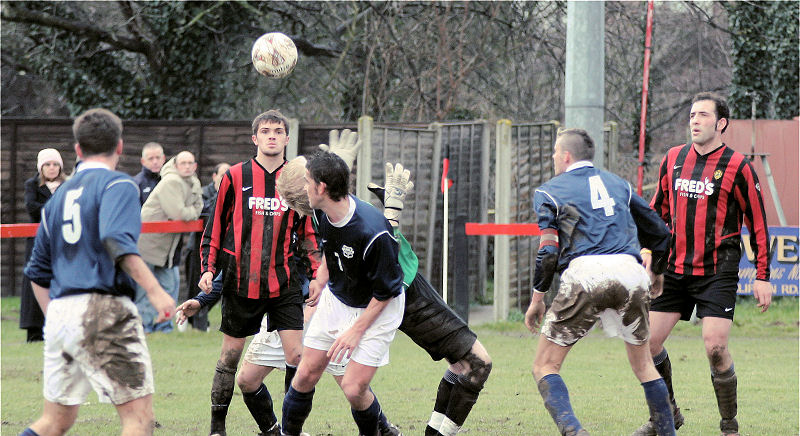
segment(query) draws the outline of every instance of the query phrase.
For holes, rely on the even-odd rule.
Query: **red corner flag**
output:
[[[454,181],[447,178],[449,170],[450,163],[449,156],[449,145],[448,145],[445,152],[445,158],[443,159],[442,176],[440,186],[441,192],[444,193],[445,189],[445,183],[448,189],[453,185]]]

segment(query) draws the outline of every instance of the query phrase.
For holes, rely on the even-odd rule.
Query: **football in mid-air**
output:
[[[297,49],[293,41],[287,36],[278,32],[271,32],[263,35],[257,39],[253,45],[251,53],[253,65],[258,72],[263,75],[270,78],[282,78],[288,76],[296,65],[298,56]]]

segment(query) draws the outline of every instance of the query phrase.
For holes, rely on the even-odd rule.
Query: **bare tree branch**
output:
[[[41,25],[63,30],[101,42],[106,43],[118,49],[144,54],[150,63],[155,66],[159,65],[155,47],[151,44],[141,39],[132,38],[112,32],[84,22],[68,20],[42,13],[18,7],[12,3],[6,3],[2,9],[2,19],[15,22]]]

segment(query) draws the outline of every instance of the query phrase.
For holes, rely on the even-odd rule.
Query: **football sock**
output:
[[[381,433],[382,433],[389,430],[390,428],[390,424],[387,417],[386,418],[385,414],[381,411],[378,422],[378,427]]]
[[[262,383],[256,391],[248,393],[242,392],[243,399],[251,414],[255,420],[259,428],[262,432],[266,432],[272,428],[277,421],[277,418],[273,410],[273,402],[267,387]]]
[[[720,428],[723,432],[738,432],[738,423],[735,417],[737,413],[737,377],[732,363],[728,370],[717,373],[712,367],[711,374],[712,382],[717,400],[719,412],[721,417]]]
[[[309,392],[303,393],[295,390],[291,385],[283,401],[282,412],[282,432],[287,435],[297,436],[301,433],[303,425],[311,410],[313,398],[315,390],[313,389]]]
[[[675,429],[672,408],[670,404],[668,391],[663,379],[659,378],[645,383],[641,383],[644,390],[647,403],[649,408],[651,419],[655,425],[658,435],[673,435]]]
[[[287,363],[286,362],[285,379],[285,383],[284,387],[285,387],[284,393],[288,392],[291,385],[291,382],[297,370],[297,366],[292,366]]]
[[[653,357],[654,364],[658,372],[663,379],[668,391],[670,401],[674,409],[678,407],[674,396],[674,394],[672,383],[672,376],[671,363],[666,348],[663,348],[659,354]]]
[[[453,435],[460,429],[477,400],[482,386],[477,386],[470,382],[466,376],[460,375],[453,386],[444,419],[439,429],[439,433],[446,436]]]
[[[41,436],[30,428],[26,428],[23,432],[18,435],[21,436]]]
[[[213,379],[211,393],[211,425],[210,434],[219,433],[224,434],[227,411],[233,395],[236,367],[228,367],[218,360]]]
[[[537,385],[540,393],[544,400],[545,406],[553,419],[562,435],[571,434],[576,434],[582,427],[571,407],[567,388],[559,374],[548,374],[540,379]]]
[[[360,411],[351,408],[351,412],[359,431],[359,435],[370,436],[374,436],[378,430],[378,426],[379,418],[382,412],[377,397],[373,395],[374,397],[373,401],[367,409]]]
[[[433,411],[430,419],[425,430],[425,436],[436,436],[444,418],[447,410],[447,406],[449,402],[452,389],[459,376],[448,369],[441,380],[438,389]]]

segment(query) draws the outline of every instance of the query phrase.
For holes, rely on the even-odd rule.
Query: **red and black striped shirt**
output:
[[[744,221],[751,233],[750,242],[753,251],[759,280],[769,280],[769,238],[765,211],[757,176],[748,159],[742,154],[724,145],[709,153],[701,156],[690,143],[670,149],[660,165],[659,184],[650,205],[671,228],[670,252],[667,270],[676,274],[700,276],[712,275],[718,272],[737,271],[741,255],[741,228]]]
[[[293,234],[297,236],[298,243],[311,262],[311,268],[315,273],[319,264],[320,256],[316,235],[310,218],[302,217],[288,206],[275,189],[276,180],[283,168],[283,164],[271,174],[254,159],[231,166],[221,181],[215,205],[203,234],[201,249],[202,271],[215,273],[220,269],[224,270],[223,289],[234,287],[238,296],[254,299],[263,299],[276,297],[288,290],[293,267],[290,261]]]

